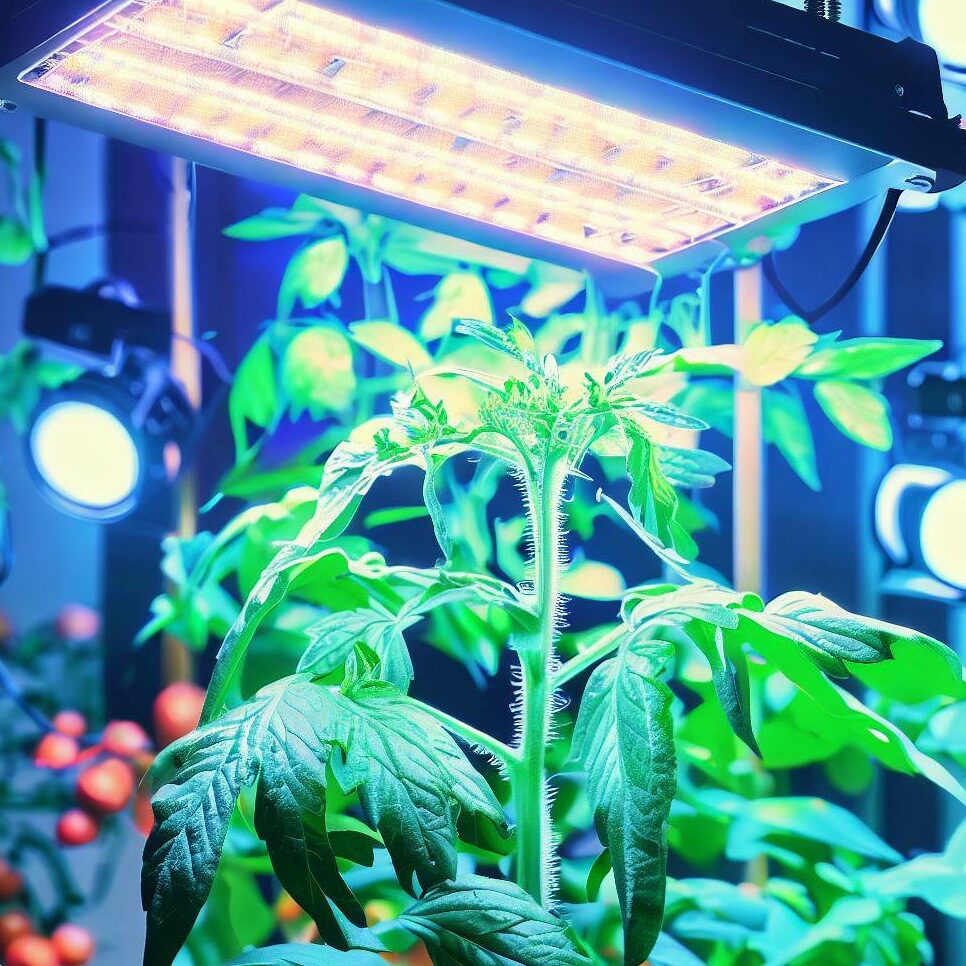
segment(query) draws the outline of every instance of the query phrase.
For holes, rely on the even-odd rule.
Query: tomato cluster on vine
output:
[[[0,955],[5,966],[85,966],[93,960],[96,944],[90,933],[82,927],[71,923],[62,923],[48,937],[39,932],[33,920],[20,903],[24,899],[25,885],[23,876],[4,859],[0,859],[0,902],[5,908],[0,915]]]
[[[77,806],[63,813],[57,822],[56,833],[61,846],[77,846],[88,844],[96,838],[103,818],[124,811],[135,796],[139,779],[153,760],[151,740],[143,728],[132,721],[111,721],[98,737],[87,738],[87,721],[76,710],[58,713],[52,722],[55,729],[42,737],[35,749],[34,762],[37,767],[75,773],[73,794]]]
[[[139,790],[139,784],[154,759],[153,744],[146,731],[134,721],[110,721],[99,736],[89,736],[87,720],[78,711],[68,710],[57,713],[52,722],[54,729],[41,738],[34,751],[34,763],[37,767],[62,772],[76,770],[73,793],[76,804],[61,815],[56,826],[57,839],[62,846],[73,847],[87,845],[97,838],[103,818],[121,813],[134,801],[134,822],[145,835],[150,831],[153,821],[148,794]],[[154,707],[154,725],[159,744],[162,748],[188,733],[197,725],[204,699],[204,691],[191,683],[176,683],[158,694]]]

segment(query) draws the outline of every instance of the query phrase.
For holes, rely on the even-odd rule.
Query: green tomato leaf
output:
[[[699,449],[685,449],[666,446],[661,446],[658,455],[660,467],[669,483],[676,487],[687,488],[708,488],[714,485],[717,476],[731,469],[730,464],[715,454]]]
[[[34,253],[34,247],[29,228],[20,220],[11,216],[0,216],[0,265],[7,266],[21,266],[26,264]]]
[[[332,325],[321,325],[299,330],[286,348],[281,367],[281,382],[291,408],[292,417],[297,418],[307,411],[316,420],[321,419],[327,412],[346,410],[353,399],[357,385],[351,344],[339,327]]]
[[[917,898],[927,902],[945,915],[966,920],[966,823],[962,823],[953,836],[944,852],[921,855],[903,864],[882,872],[866,873],[863,877],[865,885],[870,893],[888,898],[905,899]]]
[[[281,884],[297,903],[313,917],[325,942],[342,949],[367,945],[362,931],[367,923],[362,907],[342,878],[326,826],[325,815],[326,798],[325,769],[329,746],[323,742],[329,712],[317,695],[311,691],[299,695],[294,707],[283,703],[263,727],[259,750],[261,771],[256,798],[255,831],[265,843],[275,872]]]
[[[826,712],[826,725],[850,743],[862,748],[890,768],[909,774],[921,774],[966,804],[966,790],[941,764],[922,752],[897,725],[868,708],[858,698],[832,683],[821,669],[816,659],[818,649],[802,646],[800,640],[791,644],[787,638],[766,630],[760,625],[743,617],[737,634],[750,643],[757,652],[815,704],[815,712]]]
[[[734,733],[760,758],[761,753],[753,731],[751,715],[751,699],[747,658],[742,648],[719,626],[715,627],[695,621],[688,626],[689,635],[708,661],[712,674],[712,680],[717,699]]]
[[[243,220],[224,229],[223,233],[226,237],[247,241],[265,241],[311,234],[328,220],[315,211],[303,211],[275,208],[265,210],[259,214]]]
[[[403,635],[403,630],[412,623],[412,619],[405,623],[396,620],[391,614],[370,608],[333,613],[323,618],[307,631],[312,640],[299,663],[297,670],[319,676],[324,676],[350,662],[354,662],[356,643],[364,642],[380,659],[380,669],[384,677],[403,691],[407,691],[413,679],[413,666]]]
[[[652,966],[703,966],[700,960],[684,946],[669,935],[662,933],[658,938],[649,960]]]
[[[817,382],[814,388],[815,397],[830,420],[843,434],[865,446],[882,451],[887,451],[892,447],[893,438],[889,404],[883,395],[857,383],[833,381]]]
[[[681,408],[701,419],[726,436],[732,437],[734,429],[734,390],[732,382],[721,380],[703,380],[698,382],[692,382],[678,397]]]
[[[514,883],[465,874],[430,891],[404,913],[401,920],[408,929],[425,941],[436,966],[590,966],[591,960],[576,949],[563,922],[553,913],[545,910]]]
[[[262,574],[228,633],[218,653],[203,713],[203,721],[210,721],[224,711],[229,694],[237,679],[250,643],[261,624],[285,598],[292,582],[299,572],[327,552],[327,542],[341,534],[354,516],[364,496],[377,479],[414,460],[412,452],[405,446],[390,439],[387,430],[379,430],[373,448],[362,445],[352,437],[338,446],[327,462],[314,514],[295,539],[282,547]],[[366,427],[360,427],[360,434],[365,435]]]
[[[721,810],[728,822],[728,857],[735,861],[747,861],[764,852],[779,856],[786,850],[780,848],[791,840],[800,839],[823,844],[836,851],[845,851],[879,863],[892,864],[901,861],[901,855],[884,841],[859,818],[844,808],[816,797],[780,797],[751,800],[716,790],[708,790],[703,803]],[[791,847],[787,852],[794,866],[803,867],[806,860]],[[772,851],[770,842],[773,838],[778,848]]]
[[[798,477],[811,489],[817,492],[822,488],[818,473],[814,440],[806,412],[797,392],[792,393],[775,390],[765,390],[763,396],[763,430],[765,441],[775,446]]]
[[[138,633],[135,643],[141,645],[161,631],[167,631],[195,650],[204,650],[212,636],[223,637],[237,617],[239,608],[237,601],[220,583],[223,574],[219,572],[201,581],[195,579],[196,568],[212,551],[215,539],[211,533],[204,532],[187,539],[169,537],[162,541],[163,557],[161,569],[169,585],[166,593],[158,596],[150,605],[154,618]]]
[[[80,367],[49,359],[43,356],[37,343],[22,339],[6,355],[0,355],[0,419],[9,419],[18,433],[25,433],[44,391],[55,389],[79,377],[85,371]]]
[[[349,254],[345,239],[341,235],[312,243],[301,249],[291,260],[284,274],[279,293],[278,314],[280,319],[289,319],[298,303],[312,310],[332,297],[341,285],[349,265]]]
[[[794,375],[805,378],[828,380],[865,380],[882,378],[916,363],[942,348],[942,342],[935,340],[922,340],[891,338],[856,338],[833,343],[830,347],[818,350],[798,368]]]
[[[636,398],[627,402],[615,400],[613,404],[615,408],[632,409],[647,419],[673,428],[697,431],[702,431],[709,428],[708,424],[699,418],[689,414],[673,404],[665,403],[658,403],[650,400]]]
[[[237,370],[229,394],[229,417],[232,430],[237,458],[241,459],[249,449],[249,423],[260,429],[267,429],[275,423],[280,406],[276,362],[269,335],[262,335],[246,355]]]
[[[349,930],[340,929],[346,918],[356,925],[352,941],[358,941],[366,917],[339,875],[324,827],[325,771],[331,748],[332,715],[327,692],[302,676],[278,681],[238,708],[171,746],[160,755],[153,770],[154,781],[162,783],[153,802],[156,823],[146,845],[142,877],[143,903],[149,919],[144,966],[169,966],[184,942],[211,889],[237,798],[244,786],[258,783],[259,832],[266,835],[269,852],[283,885],[303,902],[328,942],[348,948]],[[296,808],[323,818],[309,833]],[[331,901],[345,916],[334,917]]]
[[[385,966],[385,959],[373,953],[356,951],[347,953],[316,945],[305,943],[289,943],[250,951],[232,960],[227,966]]]
[[[367,674],[349,682],[338,699],[350,730],[344,757],[333,759],[333,771],[345,793],[358,789],[360,802],[369,824],[380,832],[394,864],[400,884],[412,892],[414,874],[425,890],[455,877],[457,869],[457,819],[460,809],[486,817],[507,834],[506,818],[487,784],[440,725],[406,699],[398,689]]]
[[[763,323],[753,329],[743,346],[742,369],[744,378],[753,385],[768,386],[778,382],[795,372],[810,355],[818,337],[803,320],[790,318],[773,324]]]
[[[768,604],[763,612],[749,614],[750,619],[778,635],[802,645],[825,672],[841,677],[847,677],[849,673],[846,663],[871,664],[889,660],[896,645],[905,643],[913,653],[923,656],[933,653],[939,655],[953,674],[962,675],[954,653],[934,639],[904,627],[850,613],[823,596],[802,592],[792,592],[776,598]]]
[[[660,350],[654,349],[648,349],[627,355],[619,355],[612,358],[609,362],[605,373],[604,384],[608,391],[612,392],[623,387],[628,383],[656,371],[662,360]]]
[[[624,427],[630,442],[627,460],[627,472],[631,482],[629,504],[636,520],[642,528],[663,546],[686,560],[692,560],[696,556],[697,548],[693,540],[677,519],[679,504],[678,496],[663,471],[660,459],[660,450],[637,425],[628,420],[624,420]]]
[[[667,853],[667,822],[676,786],[676,772],[671,690],[657,678],[661,665],[628,652],[598,667],[589,680],[580,709],[573,742],[574,755],[587,772],[587,788],[601,841],[610,851],[625,929],[625,964],[637,966],[647,958],[659,934],[663,919]]]
[[[384,320],[354,322],[350,327],[350,333],[355,341],[372,353],[400,368],[409,369],[417,373],[429,368],[432,364],[432,357],[415,335],[396,323]]]
[[[419,327],[420,338],[428,342],[448,336],[457,322],[465,317],[493,324],[494,312],[489,291],[482,277],[476,272],[455,272],[443,278],[435,289],[435,297],[432,307],[424,314]]]

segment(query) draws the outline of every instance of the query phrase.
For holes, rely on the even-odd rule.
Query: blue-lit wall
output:
[[[97,607],[100,595],[100,527],[66,518],[42,501],[27,472],[20,439],[6,422],[0,429],[0,477],[8,490],[14,527],[16,565],[8,582],[0,588],[0,606],[20,628],[51,617],[60,603],[76,602]],[[103,139],[58,124],[51,129],[49,150],[51,158],[46,205],[50,235],[80,226],[101,223],[105,212],[103,175],[106,149]],[[19,340],[24,304],[32,283],[31,269],[0,268],[0,352],[8,352]],[[50,281],[64,285],[84,286],[104,274],[102,244],[96,240],[64,248],[50,257]],[[25,164],[32,164],[32,118],[22,112],[2,117],[0,136],[14,140],[25,154]]]
[[[0,426],[0,475],[9,495],[15,553],[12,575],[0,589],[0,609],[21,630],[53,619],[64,604],[80,603],[100,610],[106,579],[124,585],[125,573],[103,574],[104,531],[98,525],[69,518],[43,502],[28,473],[21,440],[7,422]],[[63,125],[52,125],[49,142],[49,173],[46,196],[47,228],[52,237],[74,228],[103,224],[107,212],[106,143],[100,138]],[[83,922],[100,940],[96,966],[130,966],[139,959],[143,932],[138,879],[143,839],[133,831],[110,847],[109,860],[117,870],[110,894]],[[104,243],[101,238],[65,247],[52,254],[49,264],[49,282],[82,288],[105,275]],[[19,339],[24,303],[32,283],[31,270],[0,267],[0,352],[7,352]],[[26,163],[31,164],[32,118],[22,113],[2,116],[0,137],[11,138],[24,151]],[[76,851],[70,858],[72,871],[84,890],[88,890],[105,855],[95,846]],[[47,835],[52,833],[53,817],[36,819]]]

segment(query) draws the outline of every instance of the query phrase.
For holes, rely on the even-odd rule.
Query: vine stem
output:
[[[564,547],[559,515],[567,466],[564,457],[550,457],[539,478],[527,477],[527,494],[533,534],[534,566],[534,590],[538,611],[537,629],[521,653],[522,686],[519,760],[513,774],[514,797],[517,808],[517,877],[519,885],[545,908],[552,903],[554,850],[546,774],[547,749],[552,737],[551,724],[553,709],[553,675],[556,659],[555,644],[560,605],[560,563]]]
[[[574,656],[560,667],[554,675],[553,682],[555,689],[560,687],[593,666],[599,661],[608,656],[617,649],[622,639],[628,635],[627,627],[619,623],[616,627],[606,633],[585,649]]]

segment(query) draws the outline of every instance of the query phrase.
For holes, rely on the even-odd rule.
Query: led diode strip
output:
[[[22,75],[22,82],[107,111],[307,171],[631,265],[644,265],[815,195],[840,183],[761,155],[571,93],[326,9],[308,0],[131,0]]]

